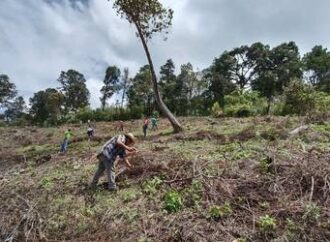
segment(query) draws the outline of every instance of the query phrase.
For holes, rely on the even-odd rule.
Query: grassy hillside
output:
[[[132,159],[133,169],[128,170],[119,162],[116,167],[119,192],[111,193],[104,189],[102,182],[96,191],[89,190],[88,186],[96,169],[97,162],[93,157],[107,139],[116,134],[113,123],[97,123],[96,140],[89,144],[85,136],[85,127],[71,126],[75,136],[69,147],[68,153],[64,155],[58,154],[59,147],[65,127],[55,128],[0,128],[0,185],[1,193],[0,239],[10,241],[44,241],[48,240],[87,241],[275,241],[330,241],[330,121],[307,122],[305,118],[276,118],[257,117],[241,119],[181,118],[186,130],[184,134],[171,134],[171,129],[166,120],[161,120],[159,131],[151,132],[146,140],[142,139],[142,124],[137,121],[126,123],[126,129],[139,137],[137,145],[139,152]],[[307,123],[308,129],[296,134],[289,132]]]

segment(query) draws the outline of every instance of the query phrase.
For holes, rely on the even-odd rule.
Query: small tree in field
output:
[[[5,104],[7,104],[9,100],[15,97],[17,93],[15,84],[11,82],[10,83],[10,79],[7,75],[3,74],[0,74],[0,109],[1,107],[1,106],[5,106]]]
[[[147,43],[148,39],[149,41],[155,33],[160,33],[164,32],[165,34],[169,33],[166,30],[172,25],[173,10],[164,8],[162,4],[157,0],[114,0],[113,7],[122,18],[126,18],[128,22],[132,24],[136,27],[137,31],[137,35],[141,40],[145,53],[147,57],[150,68],[153,85],[153,89],[156,101],[158,106],[161,111],[169,120],[172,125],[175,132],[179,132],[183,130],[182,127],[175,117],[167,107],[163,101],[160,94],[157,81],[157,77],[155,71],[151,56]]]

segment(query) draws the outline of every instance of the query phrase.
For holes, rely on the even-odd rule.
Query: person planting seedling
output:
[[[96,188],[98,181],[100,177],[105,170],[108,180],[108,189],[111,191],[116,191],[117,189],[115,181],[115,177],[114,166],[116,160],[118,156],[123,160],[130,169],[132,166],[126,157],[133,154],[138,150],[133,146],[135,142],[135,138],[133,134],[129,133],[124,135],[119,135],[112,138],[103,146],[101,150],[98,154],[97,157],[99,161],[98,169],[97,170],[92,181],[91,186],[92,188]]]

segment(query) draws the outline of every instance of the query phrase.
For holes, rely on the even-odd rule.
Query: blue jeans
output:
[[[61,145],[61,152],[63,153],[67,151],[68,143],[68,139],[64,139],[62,144]]]

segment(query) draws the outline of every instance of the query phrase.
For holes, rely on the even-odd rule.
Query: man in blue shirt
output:
[[[136,148],[130,147],[135,143],[135,139],[133,134],[129,133],[124,135],[119,135],[112,138],[103,146],[100,152],[97,157],[98,157],[99,161],[98,169],[95,174],[91,186],[93,188],[95,188],[101,175],[102,175],[105,170],[107,175],[108,181],[108,189],[112,191],[116,191],[117,189],[115,181],[115,177],[114,166],[115,161],[118,156],[125,162],[128,167],[132,167],[127,158],[127,156],[131,154],[136,152]]]

